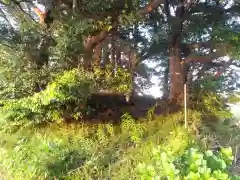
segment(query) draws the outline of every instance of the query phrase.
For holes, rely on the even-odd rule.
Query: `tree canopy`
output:
[[[187,83],[189,98],[195,100],[195,96],[200,89],[227,95],[232,94],[238,87],[238,75],[234,69],[240,65],[238,58],[239,45],[238,41],[239,35],[239,21],[240,5],[238,1],[203,0],[157,0],[147,1],[143,0],[99,1],[80,1],[76,0],[50,1],[41,0],[33,1],[4,0],[0,2],[1,6],[1,50],[4,55],[1,59],[1,66],[6,68],[1,71],[2,77],[1,94],[5,94],[6,97],[15,96],[19,98],[33,94],[45,88],[54,78],[57,73],[76,68],[83,68],[87,71],[103,72],[100,79],[105,82],[108,75],[104,71],[110,68],[113,73],[120,69],[129,74],[129,89],[124,88],[125,93],[141,92],[144,87],[148,88],[152,84],[149,80],[153,75],[158,76],[161,81],[160,87],[164,97],[175,102],[181,102],[183,98],[183,85]],[[149,68],[148,63],[155,63],[157,67]],[[114,84],[110,83],[108,87],[100,88],[106,90]]]

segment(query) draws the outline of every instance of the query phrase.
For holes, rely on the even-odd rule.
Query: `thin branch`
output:
[[[194,43],[188,44],[182,44],[184,45],[191,49],[191,50],[193,49],[208,48],[212,48],[212,47],[216,49],[227,49],[231,50],[232,46],[231,45],[226,43],[220,42],[207,41],[205,42]]]
[[[11,0],[16,6],[17,4],[17,6],[23,14],[24,14],[28,17],[34,22],[37,23],[37,22],[30,14],[25,11],[24,10],[21,5],[22,2],[28,2],[29,4],[29,1],[21,1]],[[33,5],[32,2],[31,4]]]
[[[222,57],[225,55],[223,54],[217,53],[213,53],[209,55],[197,55],[195,56],[191,55],[185,59],[184,58],[184,63],[207,63],[211,62],[215,59],[220,58],[218,57]]]
[[[192,51],[196,49],[199,50],[203,48],[206,49],[212,49],[216,51],[207,55],[197,55],[193,53],[190,53],[188,57],[187,58],[186,57],[184,62],[188,63],[193,62],[207,63],[211,61],[220,57],[226,56],[231,52],[233,47],[229,44],[227,43],[207,41],[207,42],[194,43],[190,44],[182,44],[182,48],[183,46],[186,51],[192,52]]]
[[[13,27],[6,15],[2,9],[0,7],[0,11],[2,15],[2,16],[8,23],[11,27],[13,30]]]
[[[0,45],[2,45],[11,49],[14,49],[16,47],[3,43],[4,42],[0,42]]]

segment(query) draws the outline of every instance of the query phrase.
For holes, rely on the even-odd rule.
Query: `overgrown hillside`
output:
[[[83,179],[84,180],[127,179],[160,180],[231,180],[240,179],[239,127],[232,115],[229,105],[239,102],[239,74],[237,70],[240,65],[239,57],[240,41],[240,5],[239,1],[219,0],[75,0],[38,0],[34,1],[0,0],[0,150],[0,179],[13,180]],[[162,94],[162,98],[154,98],[152,94],[143,93],[154,85]],[[156,78],[158,82],[150,81]]]
[[[233,158],[230,146],[217,151],[217,148],[211,147],[208,141],[213,144],[218,139],[213,139],[213,133],[208,134],[206,129],[201,135],[202,139],[198,138],[190,125],[187,130],[179,123],[183,118],[182,112],[164,117],[160,116],[151,121],[145,120],[141,122],[136,122],[127,114],[122,117],[122,123],[119,127],[111,124],[100,124],[92,126],[81,124],[77,125],[53,124],[43,127],[26,126],[15,132],[10,132],[16,124],[12,125],[11,129],[2,126],[1,131],[1,169],[4,173],[4,179],[110,179],[150,179],[155,178],[182,179],[186,178],[195,179],[210,179],[210,177],[217,179],[234,179],[232,176],[228,176]],[[189,120],[196,125],[199,124],[199,113],[195,112],[189,112]],[[232,147],[237,144],[231,144]]]

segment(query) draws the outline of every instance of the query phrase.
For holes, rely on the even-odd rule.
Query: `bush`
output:
[[[104,124],[93,126],[80,125],[66,126],[53,123],[42,128],[26,127],[14,133],[7,133],[0,128],[0,134],[2,138],[0,140],[0,171],[6,172],[6,180],[8,175],[16,179],[54,179],[54,177],[61,179],[114,179],[118,180],[133,179],[151,179],[155,177],[157,179],[163,178],[174,179],[181,179],[187,178],[194,179],[208,179],[212,178],[224,180],[225,179],[238,179],[229,175],[228,168],[231,165],[232,159],[231,149],[227,148],[218,152],[206,151],[197,144],[195,140],[195,135],[188,131],[176,121],[183,119],[183,113],[177,113],[166,117],[160,116],[156,116],[153,121],[137,122],[127,114],[124,115],[120,127],[109,124]],[[197,121],[198,113],[190,112],[189,118]]]
[[[145,164],[144,162],[139,164],[137,169],[142,180],[143,179],[170,179],[168,180],[197,179],[206,180],[213,179],[217,179],[226,180],[234,178],[230,177],[228,172],[229,168],[232,163],[233,159],[232,152],[231,148],[222,148],[220,151],[216,152],[209,150],[205,152],[201,152],[198,148],[192,148],[188,149],[179,157],[174,156],[170,150],[167,151],[159,147],[154,149],[151,155],[154,157],[154,161],[150,164]]]
[[[68,112],[72,114],[78,112],[83,112],[78,109],[74,109],[74,110],[66,108],[67,105],[71,104],[75,104],[75,107],[85,103],[87,99],[95,85],[94,82],[93,74],[84,72],[84,71],[76,69],[72,69],[74,70],[64,72],[64,74],[57,77],[56,80],[49,84],[46,89],[38,93],[36,93],[32,96],[26,97],[19,100],[7,100],[0,103],[5,105],[1,108],[1,112],[6,120],[18,121],[24,119],[30,119],[36,122],[40,122],[46,120],[59,120],[66,111],[70,110],[73,112]],[[65,108],[65,112],[62,110]]]
[[[152,121],[137,122],[126,113],[122,118],[123,123],[119,126],[114,126],[110,124],[104,124],[92,126],[80,125],[66,126],[53,123],[43,127],[44,128],[25,127],[13,133],[1,131],[2,125],[0,129],[0,162],[0,171],[6,172],[8,176],[17,179],[53,179],[55,175],[58,179],[108,179],[108,178],[120,180],[131,179],[139,179],[138,175],[135,169],[140,162],[148,163],[154,160],[151,155],[151,148],[159,144],[169,149],[173,149],[175,154],[184,151],[188,145],[189,137],[185,129],[174,120],[181,118],[178,113],[171,116],[163,117],[161,116]]]
[[[0,103],[5,105],[0,110],[0,112],[5,120],[17,121],[25,119],[32,120],[35,122],[40,122],[48,120],[60,120],[65,115],[78,119],[90,111],[90,110],[86,104],[87,101],[92,92],[103,90],[118,92],[128,93],[131,87],[129,81],[125,81],[129,78],[129,73],[119,69],[115,72],[115,76],[108,71],[104,74],[99,70],[95,70],[94,73],[85,71],[80,69],[75,69],[68,71],[66,71],[62,74],[58,75],[56,79],[48,85],[46,89],[38,93],[36,93],[32,96],[25,97],[18,100],[2,100]],[[107,86],[103,85],[107,83]],[[102,82],[107,81],[108,83]],[[102,79],[103,74],[104,76]]]
[[[98,83],[100,89],[106,90],[114,92],[122,92],[128,95],[127,93],[132,89],[131,84],[132,86],[131,78],[132,80],[131,75],[128,70],[120,68],[120,67],[113,69],[112,65],[109,65],[105,68],[107,69],[102,70],[98,68],[95,67],[94,70],[95,78]]]

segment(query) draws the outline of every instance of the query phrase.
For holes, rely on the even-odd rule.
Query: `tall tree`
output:
[[[149,2],[145,0],[117,1],[82,1],[74,0],[50,1],[48,3],[39,0],[37,5],[32,3],[23,2],[26,7],[34,7],[42,3],[45,9],[38,8],[38,15],[43,26],[47,24],[48,33],[59,33],[61,29],[67,30],[68,34],[59,35],[54,39],[57,39],[57,47],[65,48],[67,54],[63,54],[65,59],[69,59],[74,62],[71,66],[76,66],[79,59],[83,59],[83,66],[87,69],[95,63],[99,65],[103,56],[105,56],[105,62],[108,62],[109,56],[111,62],[115,64],[124,64],[124,59],[127,59],[129,66],[129,70],[138,72],[136,67],[143,61],[150,58],[163,56],[160,61],[166,61],[168,56],[167,62],[161,64],[165,66],[165,95],[168,94],[168,98],[173,101],[181,102],[183,98],[183,87],[184,83],[192,84],[196,83],[204,77],[207,73],[213,71],[218,72],[215,76],[219,76],[224,72],[233,64],[238,66],[238,62],[233,60],[236,53],[230,54],[230,52],[237,52],[238,44],[234,38],[238,37],[239,23],[235,20],[239,15],[239,3],[235,1],[206,0],[202,1],[196,0],[153,0]],[[33,12],[22,8],[21,3],[17,1],[4,1],[2,4],[6,7],[16,9],[25,17],[34,17]],[[82,24],[86,25],[85,28],[75,28],[73,33],[71,26]],[[81,43],[81,48],[75,46],[74,39]],[[59,37],[66,37],[67,47],[65,43],[61,45],[62,38]],[[150,34],[150,38],[144,38],[143,32]],[[229,56],[230,60],[226,62],[223,56]],[[70,22],[72,25],[67,25],[66,21]],[[106,45],[111,45],[111,48],[107,48]],[[128,57],[124,58],[121,53]],[[66,31],[62,31],[61,33],[66,33]],[[166,85],[167,81],[170,85]],[[167,89],[170,93],[166,93]]]

